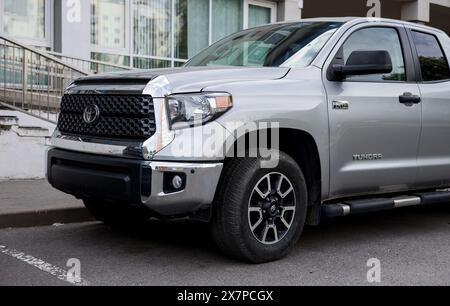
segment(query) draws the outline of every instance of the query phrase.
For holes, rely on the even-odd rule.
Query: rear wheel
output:
[[[220,248],[226,253],[235,258],[256,263],[266,262],[278,259],[286,256],[298,240],[304,227],[307,208],[307,190],[305,180],[300,168],[294,160],[286,154],[280,152],[280,158],[278,166],[272,169],[265,169],[261,167],[261,160],[257,158],[233,159],[226,165],[224,176],[214,208],[211,227],[214,239]]]
[[[150,219],[150,215],[149,211],[144,208],[137,208],[128,206],[125,204],[108,202],[100,200],[85,199],[83,201],[85,206],[88,210],[94,217],[96,219],[105,223],[106,224],[114,226],[139,226],[144,224]]]

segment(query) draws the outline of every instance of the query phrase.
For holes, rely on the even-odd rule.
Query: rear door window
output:
[[[416,31],[412,31],[413,40],[418,54],[421,70],[422,80],[426,82],[435,81],[450,80],[450,70],[448,62],[446,57],[440,44],[438,40],[434,35]]]

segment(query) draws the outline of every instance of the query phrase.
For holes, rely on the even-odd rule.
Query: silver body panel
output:
[[[216,121],[225,126],[234,122],[278,122],[280,128],[287,128],[300,130],[309,133],[315,140],[320,156],[322,180],[322,197],[328,197],[329,158],[328,115],[325,90],[321,78],[321,69],[311,66],[307,68],[294,68],[282,79],[275,81],[255,81],[220,85],[209,87],[209,91],[228,91],[233,95],[234,107]]]
[[[418,164],[419,166],[417,179],[421,186],[426,187],[432,186],[441,187],[450,186],[450,81],[441,83],[419,84],[422,100],[423,117],[422,122],[422,130],[419,150],[418,155]]]
[[[411,189],[416,185],[417,155],[421,126],[421,105],[406,106],[398,102],[398,97],[403,92],[419,92],[416,84],[405,84],[401,90],[397,84],[383,84],[383,90],[374,95],[369,93],[377,92],[380,84],[356,83],[349,83],[327,84],[328,100],[330,105],[335,98],[347,100],[349,104],[349,111],[337,111],[329,107],[330,119],[330,196],[335,197],[370,192],[390,192],[405,189]],[[352,154],[381,154],[381,158],[360,160],[352,158]]]

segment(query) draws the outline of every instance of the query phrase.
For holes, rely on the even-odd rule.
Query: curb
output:
[[[52,225],[56,223],[64,224],[91,221],[95,220],[94,219],[84,206],[79,208],[55,209],[35,211],[29,211],[17,213],[4,214],[0,214],[0,229],[8,228],[29,227]]]

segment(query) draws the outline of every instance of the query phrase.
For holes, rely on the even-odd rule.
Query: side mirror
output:
[[[393,69],[392,62],[389,52],[382,50],[376,51],[353,51],[350,55],[345,65],[337,64],[332,64],[331,71],[336,80],[343,80],[346,76],[359,75],[366,75],[387,73],[391,73]]]

